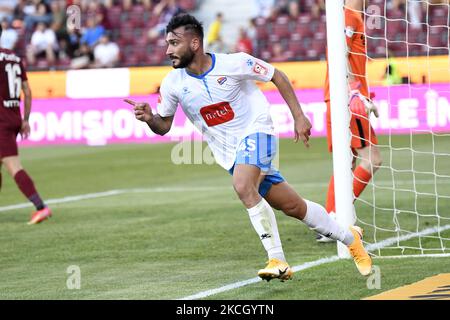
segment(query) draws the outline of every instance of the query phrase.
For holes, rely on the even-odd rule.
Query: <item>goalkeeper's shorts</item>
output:
[[[265,176],[259,187],[259,194],[263,197],[267,194],[272,185],[280,183],[285,180],[276,167],[275,163],[277,150],[277,144],[276,137],[268,134],[259,132],[250,135],[243,139],[237,150],[235,163],[229,171],[229,173],[233,175],[235,164],[247,164],[257,166]]]
[[[369,120],[363,117],[357,117],[352,114],[350,122],[350,127],[352,136],[351,139],[351,149],[360,149],[372,145],[377,145],[378,141],[377,137],[371,125]],[[327,107],[326,119],[327,123],[327,134],[328,148],[331,153],[332,151],[332,137],[331,122],[330,101],[326,101]]]

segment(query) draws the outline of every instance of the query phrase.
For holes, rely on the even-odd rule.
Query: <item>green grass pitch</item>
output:
[[[266,255],[244,209],[231,187],[231,176],[217,165],[173,165],[170,160],[172,145],[116,145],[101,147],[74,146],[20,149],[23,165],[33,178],[40,193],[47,200],[117,190],[116,194],[51,204],[54,214],[53,218],[37,226],[27,226],[32,207],[0,211],[0,299],[177,299],[256,277],[257,270],[266,264]],[[431,157],[427,152],[432,151],[444,153],[450,151],[450,138],[424,135],[412,137],[406,136],[392,138],[393,151],[383,147],[384,166],[375,177],[376,192],[370,184],[356,205],[360,225],[364,226],[367,242],[374,243],[398,235],[406,235],[434,226],[450,225],[450,187],[450,160],[444,156]],[[360,299],[440,273],[448,272],[449,258],[431,258],[373,259],[381,271],[381,289],[368,289],[365,278],[359,275],[351,260],[339,260],[296,272],[292,281],[258,282],[210,296],[205,299]],[[309,150],[291,140],[282,140],[280,144],[280,171],[304,198],[324,204],[332,163],[323,138],[314,138]],[[302,223],[277,212],[278,225],[286,256],[292,267],[336,255],[336,244],[317,244],[313,233]],[[414,237],[400,243],[404,254],[450,252],[450,230],[441,232],[441,241],[436,233],[423,237]],[[27,202],[3,169],[3,185],[0,195],[0,208]],[[79,266],[81,273],[81,290],[68,290],[66,283],[70,275],[66,270],[73,265]],[[403,252],[396,243],[389,247],[374,251],[376,255],[397,255]],[[389,142],[387,137],[380,137],[381,146]],[[413,175],[411,170],[422,173]]]

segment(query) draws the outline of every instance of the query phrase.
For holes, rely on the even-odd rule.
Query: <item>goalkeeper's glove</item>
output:
[[[372,100],[375,96],[374,92],[370,94],[370,99],[364,96],[359,90],[361,84],[358,80],[350,84],[350,96],[349,105],[351,112],[357,116],[362,117],[369,118],[371,111],[377,117],[379,116],[377,107]]]

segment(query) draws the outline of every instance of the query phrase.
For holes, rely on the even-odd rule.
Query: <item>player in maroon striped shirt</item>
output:
[[[28,224],[36,224],[48,218],[52,215],[51,211],[44,203],[38,193],[31,178],[22,167],[18,154],[18,147],[16,139],[19,132],[24,140],[30,135],[30,126],[28,121],[31,109],[31,91],[28,83],[25,69],[22,63],[22,59],[15,55],[12,51],[0,48],[0,169],[3,164],[9,173],[14,179],[18,187],[21,191],[33,204],[37,209],[32,215]],[[20,109],[20,96],[22,89],[24,94],[25,101],[23,120]],[[0,189],[2,176],[0,171]],[[2,31],[0,25],[0,38]]]

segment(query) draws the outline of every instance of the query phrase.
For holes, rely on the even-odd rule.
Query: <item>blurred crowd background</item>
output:
[[[155,0],[0,0],[0,20],[3,30],[0,46],[14,51],[25,59],[29,70],[98,68],[107,67],[164,65],[169,63],[165,55],[166,47],[164,31],[166,25],[173,15],[183,12],[189,12],[204,22],[206,37],[205,45],[208,51],[228,53],[243,51],[271,62],[314,60],[324,60],[326,48],[325,0]],[[366,27],[368,54],[370,58],[393,56],[449,55],[449,0],[367,0]],[[67,8],[74,5],[80,8],[81,26],[75,29],[67,27]]]

